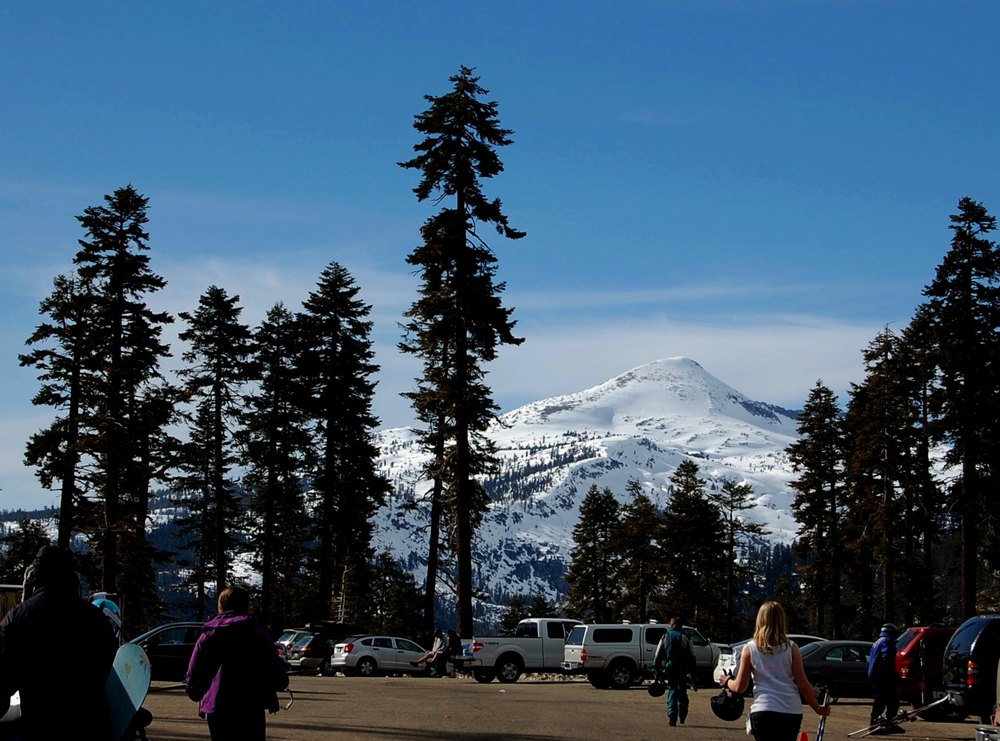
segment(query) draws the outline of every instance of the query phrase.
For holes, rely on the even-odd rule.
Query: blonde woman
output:
[[[746,691],[751,675],[754,682],[753,699],[750,711],[750,729],[755,741],[797,741],[802,721],[802,699],[820,716],[829,716],[830,708],[819,704],[813,689],[807,680],[798,646],[787,638],[785,613],[779,602],[769,601],[761,605],[757,614],[754,637],[743,646],[735,678],[724,677],[721,684],[736,692]]]

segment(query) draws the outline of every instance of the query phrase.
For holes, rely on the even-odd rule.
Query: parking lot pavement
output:
[[[268,717],[268,741],[344,740],[455,741],[645,741],[669,739],[688,741],[747,741],[744,720],[728,723],[715,718],[708,705],[714,690],[706,689],[691,693],[691,709],[686,725],[669,729],[665,716],[665,698],[652,699],[642,686],[628,690],[596,690],[584,681],[532,681],[530,676],[514,684],[479,684],[470,678],[338,677],[293,676],[290,684],[294,699],[290,708]],[[150,741],[209,739],[207,725],[197,716],[197,707],[177,686],[155,683],[144,705],[153,713],[153,723],[146,731]],[[894,738],[927,741],[974,740],[977,723],[970,720],[961,723],[905,722],[906,733]],[[826,740],[831,741],[867,725],[870,703],[859,700],[837,702],[827,723]],[[814,741],[818,717],[805,707],[803,728]]]

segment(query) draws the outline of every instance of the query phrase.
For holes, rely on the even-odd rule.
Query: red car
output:
[[[944,650],[949,640],[956,630],[955,626],[932,625],[934,626],[918,626],[907,628],[897,639],[896,672],[900,680],[900,698],[917,709],[934,701],[932,690],[942,688],[943,660]]]

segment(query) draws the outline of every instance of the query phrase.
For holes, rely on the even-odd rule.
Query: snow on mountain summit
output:
[[[680,422],[687,427],[713,417],[726,417],[791,435],[795,434],[794,413],[769,404],[754,401],[710,375],[695,361],[683,356],[660,360],[635,368],[590,389],[531,403],[502,416],[503,426],[525,425],[530,426],[547,425],[593,430],[633,428],[637,430],[659,425],[666,421]]]
[[[476,588],[499,600],[508,595],[542,593],[558,601],[567,588],[563,579],[573,545],[572,531],[578,520],[581,501],[592,486],[610,489],[624,504],[628,481],[636,481],[659,508],[669,503],[672,475],[683,460],[695,460],[708,487],[717,488],[728,478],[752,485],[756,504],[747,515],[767,528],[770,539],[788,542],[797,528],[790,512],[792,471],[785,450],[797,437],[794,412],[749,398],[710,375],[694,360],[676,356],[640,366],[589,389],[534,402],[505,414],[487,432],[497,447],[498,467],[483,483],[491,502],[474,539]],[[421,582],[426,555],[427,506],[410,507],[430,489],[423,470],[427,457],[412,430],[387,430],[380,433],[380,471],[391,480],[393,492],[376,519],[376,547],[389,549]]]

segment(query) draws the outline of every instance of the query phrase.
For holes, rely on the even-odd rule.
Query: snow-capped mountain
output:
[[[797,529],[790,512],[792,470],[784,449],[797,438],[794,412],[751,399],[710,375],[695,361],[680,357],[656,361],[629,371],[591,389],[535,402],[503,415],[488,433],[498,448],[500,471],[484,483],[492,502],[475,536],[474,587],[496,599],[506,594],[545,594],[550,601],[560,599],[565,588],[563,577],[573,545],[572,536],[582,500],[592,485],[612,490],[623,504],[630,499],[625,487],[630,479],[638,480],[659,508],[669,502],[669,480],[682,460],[694,459],[710,488],[729,478],[752,485],[757,505],[747,515],[766,526],[772,540],[788,542]],[[404,512],[404,506],[425,493],[430,485],[421,472],[426,457],[413,430],[406,428],[380,432],[380,469],[392,482],[393,492],[376,519],[376,549],[389,548],[422,582],[427,548],[427,506]]]

